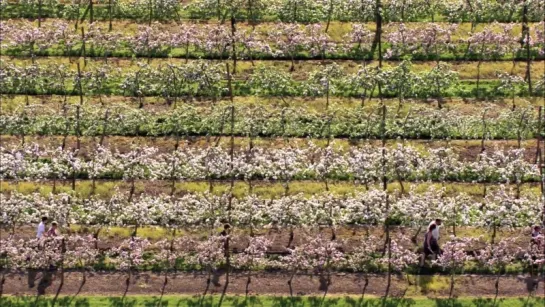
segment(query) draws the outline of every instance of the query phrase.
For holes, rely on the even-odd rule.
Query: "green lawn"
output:
[[[315,296],[288,298],[290,297],[256,296],[245,297],[241,296],[226,296],[221,306],[365,306],[370,307],[377,306],[441,306],[450,307],[477,306],[481,307],[490,306],[507,306],[512,307],[523,306],[527,307],[534,306],[542,306],[545,302],[542,298],[498,298],[495,303],[493,298],[487,298],[467,297],[451,300],[444,298],[440,299],[426,298],[393,298],[384,300],[379,298],[366,299],[362,301],[360,297],[352,296],[333,296],[324,298]],[[203,299],[199,296],[166,296],[161,299],[157,296],[127,296],[126,298],[101,296],[61,297],[55,303],[59,306],[176,306],[219,306],[220,296],[208,296]],[[52,306],[53,297],[35,299],[35,297],[8,297],[0,299],[0,305],[5,307],[18,306]]]

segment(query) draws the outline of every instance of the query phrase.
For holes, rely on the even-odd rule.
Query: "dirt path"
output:
[[[191,274],[189,273],[173,274],[168,275],[168,283],[164,286],[165,275],[149,272],[134,273],[127,287],[127,274],[98,272],[87,273],[86,282],[82,283],[82,272],[67,272],[61,294],[66,295],[101,295],[121,296],[126,290],[128,294],[137,294],[160,295],[163,285],[166,294],[203,294],[206,288],[207,275],[200,273]],[[328,295],[359,295],[363,294],[364,280],[362,274],[333,274],[328,282],[327,278],[319,275],[296,275],[292,283],[292,295],[323,295],[326,290]],[[18,273],[7,274],[4,286],[4,294],[19,295],[32,295],[41,294],[54,295],[59,288],[60,274],[37,272],[36,274]],[[389,294],[393,296],[414,296],[443,297],[449,295],[449,276],[410,276],[410,286],[406,277],[393,276]],[[465,275],[455,278],[454,296],[495,296],[495,276]],[[283,273],[260,273],[254,275],[251,282],[248,286],[249,294],[290,295],[290,289],[287,281],[290,275]],[[500,278],[499,295],[503,297],[526,296],[533,291],[536,296],[544,296],[543,281],[527,276],[509,276]],[[385,275],[374,275],[369,278],[369,283],[365,291],[365,295],[382,296],[386,293],[387,279]],[[247,278],[245,274],[231,274],[227,294],[246,294]],[[213,276],[207,294],[220,294],[225,286],[225,274],[221,273]],[[33,279],[32,286],[29,285],[29,278]]]

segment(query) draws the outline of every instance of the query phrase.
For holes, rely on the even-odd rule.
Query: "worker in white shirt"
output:
[[[438,242],[440,235],[439,231],[439,227],[442,223],[442,219],[436,219],[430,223],[426,231],[424,239],[424,246],[423,244],[424,251],[421,257],[421,266],[424,266],[426,257],[430,256],[438,257],[442,252],[439,246]]]
[[[440,235],[440,228],[442,224],[442,219],[437,218],[428,225],[428,230],[430,229],[431,225],[435,224],[438,227],[434,227],[436,228],[432,230],[432,234],[435,240],[439,241]]]
[[[41,239],[45,232],[45,228],[48,218],[44,216],[43,218],[42,216],[42,220],[41,222],[38,226],[37,231],[37,239]]]

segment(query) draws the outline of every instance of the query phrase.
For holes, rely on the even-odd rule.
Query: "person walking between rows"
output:
[[[421,266],[424,266],[426,258],[431,255],[435,257],[439,256],[442,252],[439,245],[440,232],[439,230],[442,223],[442,219],[436,219],[430,223],[425,234],[423,247],[424,251],[421,257]]]
[[[37,231],[36,239],[41,239],[45,232],[45,230],[48,218],[44,216],[45,217],[42,217],[41,221],[38,226]]]
[[[434,224],[437,226],[433,231],[433,235],[437,241],[439,241],[440,235],[440,228],[442,225],[442,219],[437,218],[428,225],[428,231],[433,224]]]
[[[51,226],[49,230],[47,231],[46,236],[49,237],[54,237],[58,236],[57,226],[57,222],[53,221]]]

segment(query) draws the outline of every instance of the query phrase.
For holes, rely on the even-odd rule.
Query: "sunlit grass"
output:
[[[71,190],[71,182],[56,182],[56,193],[66,193],[73,194],[79,197],[89,197],[93,195],[106,198],[110,197],[118,190],[128,192],[129,184],[122,181],[96,181],[94,194],[90,180],[77,180],[75,192]],[[431,186],[439,188],[444,186],[448,195],[455,195],[463,192],[477,198],[483,197],[483,184],[463,183],[423,183],[416,183],[404,182],[405,193],[411,190],[418,192],[424,192]],[[176,196],[185,193],[202,193],[210,191],[214,194],[219,195],[228,192],[231,184],[227,181],[215,181],[211,183],[207,181],[176,182],[175,189]],[[16,191],[24,194],[39,193],[45,196],[52,192],[53,186],[51,181],[39,182],[16,182],[2,181],[0,185],[0,192],[5,193]],[[288,193],[291,195],[302,194],[308,197],[327,192],[323,181],[290,181]],[[277,198],[286,194],[283,182],[252,181],[253,194],[263,198]],[[140,181],[135,184],[135,193],[156,194],[160,193],[169,194],[171,190],[171,183],[166,181]],[[328,182],[329,192],[336,195],[352,195],[357,192],[366,190],[365,186],[348,182]],[[250,193],[250,182],[236,181],[233,188],[233,195],[238,198],[244,197]],[[538,183],[522,184],[521,189],[522,193],[540,194],[540,187]],[[389,182],[387,188],[390,193],[399,193],[401,188],[398,182]],[[489,183],[486,188],[490,191],[499,185]],[[377,184],[373,187],[381,188],[381,184]]]

